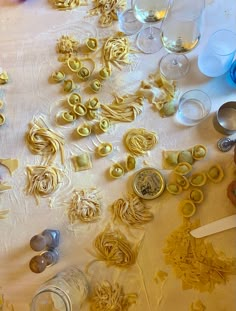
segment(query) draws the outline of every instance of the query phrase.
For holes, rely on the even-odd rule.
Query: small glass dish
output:
[[[136,195],[143,199],[149,200],[154,199],[160,196],[163,192],[165,188],[165,181],[161,173],[156,169],[151,167],[147,167],[140,170],[135,174],[133,181],[133,189]]]
[[[184,93],[180,98],[177,110],[177,114],[176,116],[178,121],[183,124],[188,126],[192,126],[196,125],[205,119],[209,114],[211,110],[211,105],[212,107],[211,101],[208,95],[204,92],[200,90],[196,89],[192,90],[190,90]]]

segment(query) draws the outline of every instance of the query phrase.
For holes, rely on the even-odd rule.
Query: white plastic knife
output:
[[[214,221],[210,223],[197,228],[191,231],[190,232],[191,235],[196,238],[201,238],[210,235],[226,230],[236,227],[236,214],[226,217],[225,217],[216,221]]]

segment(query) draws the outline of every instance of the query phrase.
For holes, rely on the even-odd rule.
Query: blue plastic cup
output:
[[[233,82],[236,84],[236,59],[232,64],[230,70],[230,76]]]

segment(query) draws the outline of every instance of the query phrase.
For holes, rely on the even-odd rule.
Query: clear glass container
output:
[[[50,279],[43,284],[35,294],[32,300],[31,307],[30,311],[65,311],[80,310],[81,306],[88,296],[89,288],[88,282],[84,274],[80,269],[75,266],[72,266],[60,272]]]

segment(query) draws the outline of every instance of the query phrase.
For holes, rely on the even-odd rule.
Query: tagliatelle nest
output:
[[[96,284],[95,290],[94,293],[91,298],[90,310],[93,311],[127,311],[132,304],[136,303],[137,295],[138,294],[125,294],[122,286],[117,283],[116,282],[113,286],[107,281],[103,281],[103,282]]]
[[[62,172],[58,168],[50,166],[28,166],[27,169],[28,183],[26,187],[27,193],[35,196],[37,203],[39,202],[38,196],[39,198],[39,196],[43,197],[48,196],[56,191],[61,181]]]
[[[183,289],[196,289],[202,292],[209,291],[207,292],[212,292],[217,284],[225,284],[228,280],[230,275],[236,275],[236,258],[228,258],[221,252],[216,251],[211,243],[205,243],[204,239],[197,239],[191,236],[189,232],[194,228],[198,227],[199,223],[192,223],[188,220],[184,220],[183,224],[179,228],[172,232],[170,236],[167,239],[165,249],[164,247],[165,260],[167,264],[171,265],[177,277],[182,280],[182,285]]]
[[[54,160],[58,151],[60,152],[61,156],[61,162],[64,163],[64,137],[55,132],[47,127],[43,120],[39,118],[30,123],[30,127],[28,132],[26,135],[26,140],[29,148],[32,153],[37,155],[41,155],[44,157],[47,164],[51,164]]]
[[[95,189],[88,189],[86,190],[82,189],[80,190],[75,190],[68,210],[68,216],[71,223],[73,223],[77,220],[79,220],[83,222],[92,222],[98,220],[101,214],[101,205],[97,190]]]
[[[138,228],[139,227],[141,227],[152,220],[154,216],[148,209],[141,201],[137,196],[133,194],[129,194],[127,198],[125,199],[121,198],[112,203],[112,211],[115,219],[118,219],[124,224]]]
[[[120,267],[128,267],[136,263],[137,253],[138,247],[131,244],[120,230],[112,230],[108,227],[95,238],[94,244],[96,251],[96,256],[98,261],[105,261],[108,266],[112,265]]]
[[[94,6],[89,12],[90,15],[99,15],[99,24],[103,27],[107,27],[112,25],[113,21],[117,21],[117,11],[120,10],[125,10],[126,6],[126,0],[93,0]]]
[[[158,141],[157,134],[153,132],[150,132],[143,128],[133,128],[135,129],[131,129],[125,134],[124,139],[125,145],[132,155],[136,156],[140,156],[144,155],[150,150],[154,148]]]
[[[125,33],[119,32],[114,35],[108,38],[105,42],[102,49],[103,51],[103,59],[106,67],[110,69],[112,64],[119,68],[120,69],[122,65],[129,64],[130,62],[128,58],[129,57],[129,53],[133,52],[130,46],[130,43],[128,37],[123,34]]]
[[[101,104],[102,111],[102,115],[110,120],[114,121],[125,122],[131,122],[135,120],[138,115],[142,112],[143,104],[143,98],[139,96],[135,95],[126,95],[122,97],[119,96],[115,96],[115,99],[112,104],[109,105]]]

